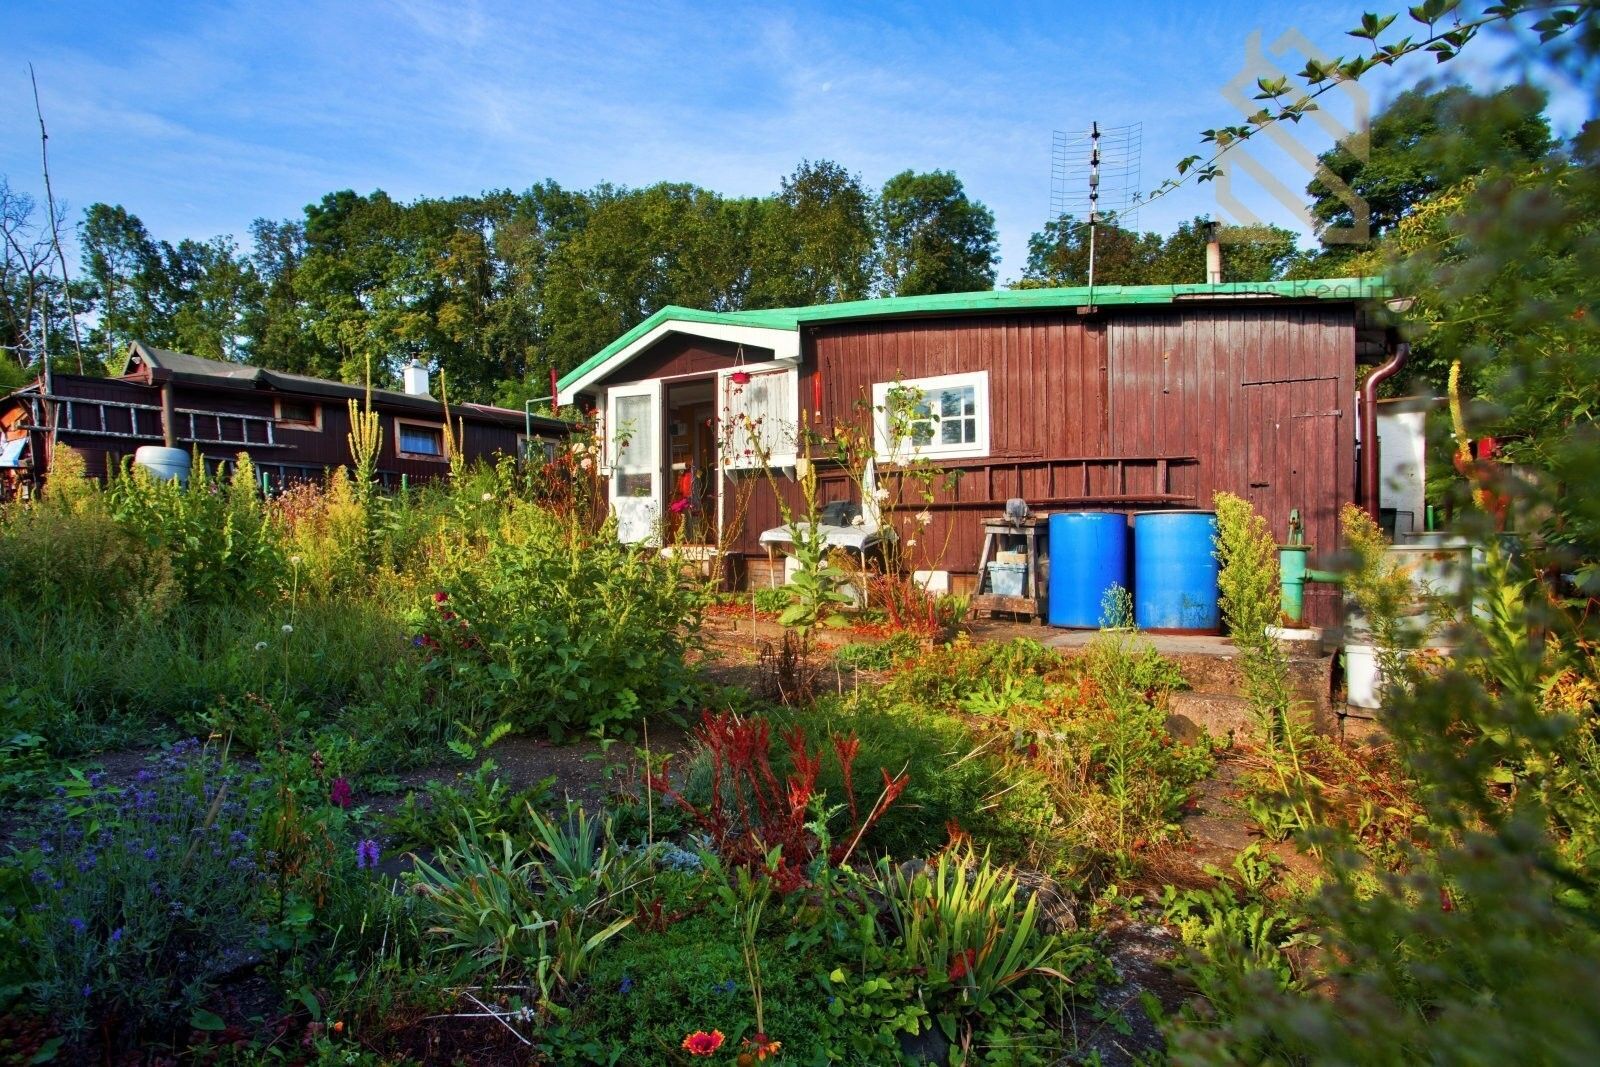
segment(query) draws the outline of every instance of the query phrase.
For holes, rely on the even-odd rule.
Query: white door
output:
[[[610,461],[610,500],[618,522],[618,538],[625,543],[658,543],[663,507],[663,476],[661,459],[660,380],[650,380],[612,387],[608,390],[605,426],[607,454]]]

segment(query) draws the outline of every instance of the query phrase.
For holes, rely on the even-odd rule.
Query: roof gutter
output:
[[[1360,484],[1363,506],[1375,523],[1380,522],[1380,460],[1377,427],[1377,392],[1379,385],[1395,375],[1406,363],[1410,354],[1410,342],[1400,341],[1393,346],[1391,357],[1371,372],[1362,384],[1360,408],[1361,460]]]

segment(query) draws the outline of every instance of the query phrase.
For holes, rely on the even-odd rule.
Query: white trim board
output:
[[[573,403],[578,393],[611,374],[660,341],[673,334],[682,334],[773,350],[773,361],[798,361],[800,342],[798,330],[697,322],[669,318],[607,359],[567,387],[560,390],[557,402],[562,405]]]

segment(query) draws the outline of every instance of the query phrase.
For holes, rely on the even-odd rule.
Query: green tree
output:
[[[311,306],[300,290],[298,272],[307,250],[303,224],[295,220],[277,221],[257,218],[251,225],[252,248],[249,259],[258,282],[255,303],[247,309],[245,324],[250,361],[260,366],[313,375],[337,374],[337,363],[310,331]]]
[[[245,359],[248,346],[247,319],[260,301],[260,282],[249,260],[238,253],[236,243],[229,237],[218,237],[206,242],[185,240],[168,250],[168,279],[171,286],[168,332],[175,349],[213,359]]]
[[[174,250],[154,240],[140,219],[121,206],[95,203],[86,210],[79,231],[85,289],[97,321],[87,345],[98,350],[107,364],[115,367],[129,342],[139,339],[162,347],[175,347],[176,341],[171,322],[178,288],[167,269]]]
[[[1319,156],[1319,162],[1364,204],[1373,237],[1387,233],[1423,199],[1486,169],[1545,157],[1555,144],[1543,113],[1547,96],[1540,90],[1521,84],[1484,96],[1458,85],[1432,92],[1419,88],[1400,93],[1371,124],[1367,133],[1352,135]],[[1358,223],[1353,204],[1330,183],[1319,177],[1306,186],[1318,234],[1332,227],[1350,228]]]
[[[790,176],[783,179],[778,194],[763,204],[753,240],[753,280],[747,303],[755,307],[803,306],[869,297],[878,269],[872,198],[858,177],[836,163],[803,161]]]
[[[890,178],[883,188],[879,203],[883,252],[884,291],[892,295],[912,295],[992,289],[995,280],[998,243],[993,213],[982,203],[969,199],[960,180],[950,171],[936,171],[920,174],[907,170]]]
[[[762,205],[756,200],[729,200],[689,184],[663,183],[643,189],[629,190],[603,186],[593,191],[586,224],[557,247],[552,254],[542,294],[542,317],[547,356],[558,370],[567,371],[661,307],[671,303],[720,311],[742,308],[751,279],[751,235]]]
[[[1217,228],[1222,254],[1222,281],[1227,282],[1267,281],[1282,278],[1287,267],[1298,260],[1297,235],[1292,231],[1276,226],[1242,226],[1224,225]],[[1173,233],[1165,238],[1149,276],[1149,281],[1156,284],[1205,282],[1205,248],[1208,238],[1209,220],[1197,217],[1179,225]]]
[[[1088,284],[1090,241],[1089,221],[1071,216],[1063,216],[1046,223],[1043,229],[1030,235],[1027,265],[1017,288],[1052,286],[1080,286]],[[1095,280],[1097,285],[1143,284],[1149,281],[1162,253],[1162,239],[1155,233],[1140,233],[1120,226],[1114,213],[1109,213],[1095,226],[1094,243]]]
[[[1204,283],[1209,221],[1200,217],[1180,224],[1174,233],[1164,238],[1153,232],[1140,233],[1121,226],[1114,214],[1109,214],[1095,227],[1095,283],[1101,285]],[[1064,215],[1030,237],[1028,263],[1018,288],[1086,285],[1088,280],[1089,228],[1087,221]],[[1221,226],[1218,235],[1223,249],[1223,281],[1257,281],[1277,279],[1297,257],[1296,234],[1280,227]]]

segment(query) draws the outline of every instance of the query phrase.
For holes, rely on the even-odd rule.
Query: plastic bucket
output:
[[[1372,710],[1381,709],[1388,682],[1380,666],[1377,646],[1365,643],[1348,643],[1343,648],[1345,669],[1346,703],[1353,707]],[[1428,654],[1450,656],[1454,651],[1453,646],[1435,643],[1423,647],[1420,651]],[[1418,650],[1398,650],[1398,656],[1407,657],[1415,655]]]
[[[1105,595],[1113,586],[1128,588],[1128,524],[1125,514],[1113,512],[1065,512],[1050,515],[1048,523],[1048,537],[1050,566],[1047,620],[1051,626],[1090,629],[1101,627]]]
[[[990,581],[990,592],[996,595],[1019,597],[1023,595],[1025,564],[992,562],[988,566]]]
[[[1220,628],[1218,565],[1213,551],[1217,527],[1215,513],[1206,511],[1141,512],[1133,516],[1135,622],[1139,628],[1172,632],[1216,633]]]

